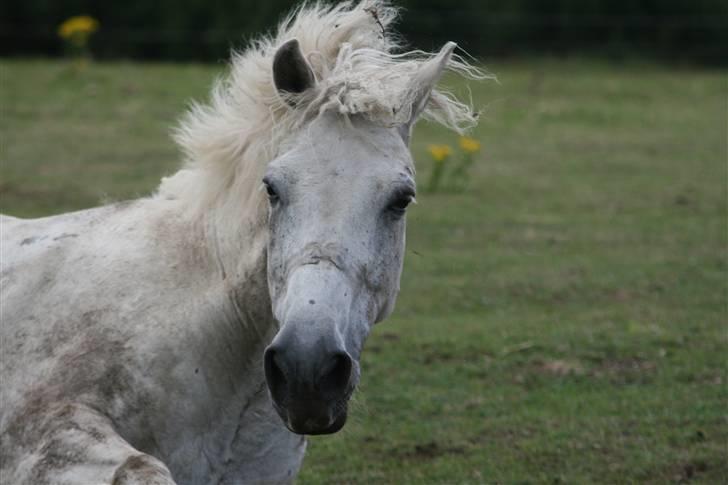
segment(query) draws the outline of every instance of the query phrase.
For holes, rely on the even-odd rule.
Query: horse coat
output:
[[[129,484],[278,483],[291,481],[299,470],[306,446],[304,435],[336,432],[346,421],[347,403],[358,382],[360,351],[372,325],[386,318],[395,304],[404,253],[404,211],[415,195],[414,168],[407,146],[413,124],[422,116],[458,130],[476,120],[469,106],[434,88],[443,71],[449,68],[476,79],[483,75],[453,54],[453,42],[436,54],[402,53],[387,30],[397,11],[380,0],[331,7],[313,6],[300,9],[282,23],[277,34],[234,56],[229,75],[216,85],[208,105],[194,105],[175,134],[186,156],[186,165],[149,197],[78,212],[31,220],[1,217],[0,371],[2,382],[0,477],[7,483]]]

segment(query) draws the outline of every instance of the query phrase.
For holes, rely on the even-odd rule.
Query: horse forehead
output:
[[[322,120],[312,123],[311,129],[307,131],[299,145],[303,150],[302,162],[308,164],[310,169],[315,167],[328,171],[334,176],[341,170],[350,170],[356,173],[383,174],[390,172],[407,171],[411,161],[408,150],[395,130],[379,126],[365,120],[349,120],[333,117],[324,117]]]

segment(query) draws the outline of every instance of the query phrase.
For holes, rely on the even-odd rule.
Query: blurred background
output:
[[[553,0],[404,0],[399,29],[411,47],[432,50],[453,39],[499,80],[469,84],[448,75],[442,85],[473,101],[481,110],[481,124],[464,138],[427,123],[419,123],[412,142],[418,175],[418,204],[408,211],[408,245],[400,297],[393,317],[374,328],[362,358],[362,381],[346,428],[334,436],[312,438],[299,483],[706,483],[728,483],[728,8],[726,0]],[[256,36],[271,30],[295,1],[204,0],[142,1],[4,0],[0,5],[0,211],[16,216],[39,217],[150,194],[163,176],[179,168],[180,154],[168,135],[192,100],[205,101],[214,80],[224,74],[230,47],[242,49]]]
[[[399,29],[412,45],[429,50],[455,37],[464,49],[474,55],[487,56],[590,54],[615,59],[642,57],[681,62],[724,64],[728,61],[728,2],[721,0],[651,0],[629,1],[591,0],[462,0],[455,2],[444,0],[405,0],[397,3],[406,9]],[[100,59],[191,60],[215,61],[226,57],[230,46],[242,47],[248,39],[272,28],[284,13],[297,4],[295,0],[268,0],[264,2],[245,0],[161,0],[154,2],[103,2],[92,0],[5,0],[0,7],[0,56],[33,55],[56,56],[64,52],[56,34],[56,27],[72,14],[86,14],[98,19],[104,27],[93,39],[93,53]]]

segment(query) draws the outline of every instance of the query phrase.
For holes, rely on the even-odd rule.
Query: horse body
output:
[[[192,228],[178,216],[174,201],[151,199],[36,220],[3,219],[2,262],[2,348],[3,404],[0,424],[6,435],[2,442],[3,476],[12,476],[11,483],[63,482],[57,477],[93,477],[93,482],[108,482],[128,459],[151,455],[161,460],[181,483],[232,483],[261,480],[280,481],[296,473],[306,447],[302,438],[287,431],[270,407],[262,371],[261,352],[275,332],[265,278],[265,253],[261,247],[245,252],[248,269],[245,282],[232,283],[221,271],[206,243],[205,227]],[[233,300],[247,303],[244,309],[233,308]],[[246,294],[231,294],[241,288]]]
[[[221,484],[290,482],[300,467],[306,444],[303,435],[333,433],[345,425],[348,401],[359,381],[359,356],[372,326],[392,313],[404,258],[405,210],[415,195],[414,168],[408,147],[412,126],[421,115],[455,129],[475,121],[471,108],[434,88],[446,67],[477,78],[477,71],[453,56],[454,42],[434,55],[392,52],[398,45],[385,31],[397,12],[382,0],[365,0],[360,3],[305,7],[282,23],[278,36],[262,40],[234,59],[230,75],[215,87],[209,106],[194,106],[175,136],[186,154],[188,166],[163,181],[156,193],[144,199],[37,220],[2,218],[0,376],[2,383],[0,474],[8,483]]]

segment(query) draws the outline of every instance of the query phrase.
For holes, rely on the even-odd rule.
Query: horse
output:
[[[303,5],[283,20],[275,34],[257,40],[244,51],[233,53],[227,76],[215,82],[209,101],[192,105],[173,134],[184,154],[184,165],[147,197],[34,220],[2,216],[1,316],[2,442],[0,446],[2,482],[17,484],[199,484],[286,483],[295,479],[306,449],[306,435],[334,433],[345,425],[349,400],[360,379],[360,354],[372,326],[393,312],[404,260],[406,209],[415,199],[415,168],[408,146],[414,122],[423,117],[460,131],[477,122],[472,107],[436,87],[444,71],[453,70],[469,78],[481,78],[481,72],[455,53],[452,41],[436,53],[404,51],[390,28],[397,15],[396,8],[381,0],[333,5]]]

